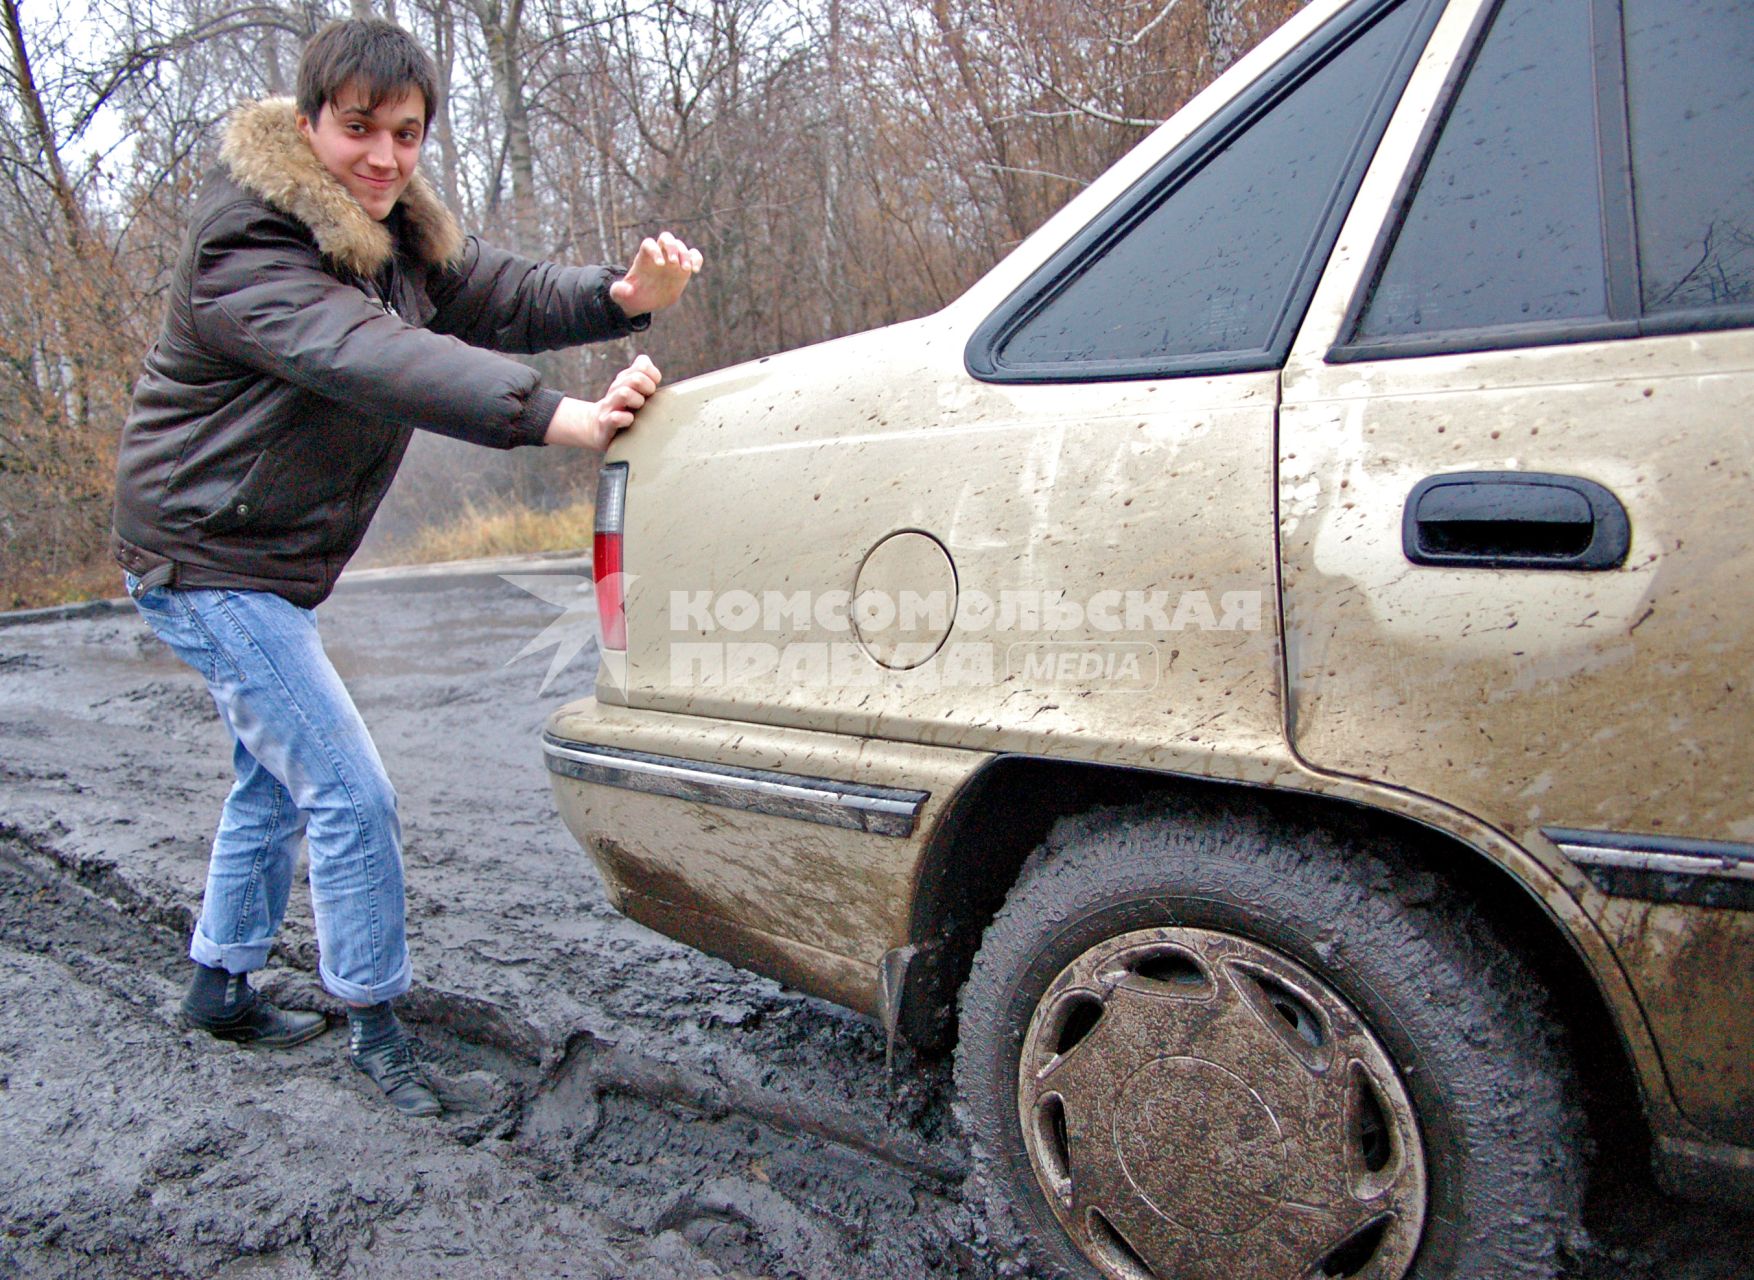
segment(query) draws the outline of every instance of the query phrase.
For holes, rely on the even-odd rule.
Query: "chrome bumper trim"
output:
[[[1670,1193],[1697,1201],[1718,1203],[1743,1210],[1754,1200],[1754,1148],[1716,1141],[1700,1141],[1682,1137],[1658,1134],[1656,1138],[1654,1155],[1660,1181]]]
[[[1754,846],[1683,838],[1545,827],[1541,831],[1606,894],[1646,900],[1754,910]]]
[[[910,836],[929,792],[882,787],[769,771],[748,769],[577,743],[543,734],[543,748],[547,767],[552,773],[582,781],[895,837]]]

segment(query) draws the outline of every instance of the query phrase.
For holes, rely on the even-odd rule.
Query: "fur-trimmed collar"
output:
[[[289,98],[270,98],[241,105],[230,117],[221,149],[221,159],[239,184],[277,209],[298,219],[311,230],[322,253],[343,268],[364,276],[373,276],[390,261],[395,249],[389,227],[371,217],[336,178],[327,171],[297,127],[295,102]],[[457,260],[464,241],[458,224],[423,175],[416,171],[399,201],[407,250],[431,266]]]

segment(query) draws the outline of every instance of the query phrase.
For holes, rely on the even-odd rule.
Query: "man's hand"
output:
[[[661,379],[661,372],[647,356],[641,354],[625,369],[616,375],[604,397],[595,403],[566,397],[551,420],[544,437],[544,444],[605,450],[617,432],[632,424],[635,414],[655,392]]]
[[[677,302],[692,277],[702,268],[703,257],[699,249],[693,249],[667,230],[657,237],[643,240],[625,276],[611,285],[609,294],[628,316],[635,316],[660,310]]]

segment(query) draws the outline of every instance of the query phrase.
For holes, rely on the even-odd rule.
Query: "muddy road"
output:
[[[79,616],[0,621],[0,1185],[0,1277],[756,1277],[996,1277],[959,1190],[966,1152],[951,1115],[948,1064],[900,1054],[890,1074],[880,1032],[867,1021],[676,945],[618,917],[553,810],[536,736],[548,711],[589,689],[595,660],[581,654],[541,693],[550,651],[516,657],[561,611],[482,569],[468,574],[355,579],[319,612],[327,644],[373,731],[402,799],[415,989],[400,1005],[449,1109],[436,1123],[397,1117],[346,1064],[338,1009],[317,987],[308,898],[296,887],[281,945],[257,983],[285,1005],[329,1011],[338,1025],[326,1036],[287,1054],[252,1054],[179,1029],[175,1015],[211,829],[230,777],[228,745],[203,688],[126,608],[96,607]],[[1576,1278],[1725,1280],[1749,1275],[1754,1223],[1664,1201],[1635,1168],[1599,1182]],[[580,576],[580,565],[554,562],[522,570]]]

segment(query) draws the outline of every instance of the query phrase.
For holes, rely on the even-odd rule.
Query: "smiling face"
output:
[[[326,169],[335,176],[373,219],[381,220],[388,216],[412,178],[424,138],[425,97],[417,87],[381,103],[374,112],[368,106],[370,95],[352,80],[321,107],[315,120],[300,113],[297,125]]]

